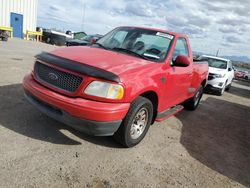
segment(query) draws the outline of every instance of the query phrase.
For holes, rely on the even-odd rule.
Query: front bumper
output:
[[[226,81],[226,78],[215,78],[211,80],[208,80],[207,87],[207,89],[210,88],[213,90],[221,90],[223,88]]]
[[[106,103],[88,100],[80,98],[70,98],[52,91],[41,85],[35,81],[31,75],[29,75],[24,78],[23,82],[23,86],[25,91],[25,95],[29,102],[39,109],[41,111],[51,117],[76,129],[91,135],[101,136],[112,135],[116,132],[120,125],[122,121],[126,115],[130,105],[129,103]]]
[[[213,85],[208,84],[207,83],[205,90],[205,91],[210,92],[208,91],[219,92],[223,89],[216,87],[211,86]]]

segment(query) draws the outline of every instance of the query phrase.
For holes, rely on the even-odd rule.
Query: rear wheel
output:
[[[244,80],[248,80],[249,79],[248,76],[243,77],[246,79]]]
[[[151,101],[146,98],[142,97],[138,97],[131,105],[131,106],[126,116],[117,132],[114,135],[115,140],[117,141],[126,147],[132,147],[138,144],[145,136],[149,128],[152,121],[153,115],[153,106],[151,102]]]
[[[203,94],[204,89],[202,85],[201,84],[195,95],[193,95],[195,96],[185,101],[184,104],[185,109],[189,110],[193,110],[192,111],[196,109],[198,106],[200,101]]]

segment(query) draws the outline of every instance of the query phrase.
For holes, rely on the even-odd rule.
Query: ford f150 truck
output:
[[[203,89],[206,85],[208,76],[208,67],[207,62],[193,61],[192,52],[188,38],[182,34],[157,29],[133,27],[118,27],[107,34],[91,46],[80,47],[58,48],[51,52],[37,55],[32,73],[26,76],[23,81],[23,85],[26,98],[41,111],[51,117],[61,122],[69,125],[85,133],[98,136],[108,136],[113,135],[115,139],[126,147],[131,147],[137,144],[143,139],[149,128],[156,121],[161,121],[173,115],[184,108],[191,110],[196,110],[203,93]]]

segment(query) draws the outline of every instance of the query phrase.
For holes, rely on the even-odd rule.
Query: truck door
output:
[[[188,97],[189,93],[189,88],[191,84],[192,76],[192,58],[190,52],[189,53],[187,42],[185,38],[179,38],[178,40],[177,38],[176,46],[175,46],[171,64],[172,65],[167,74],[167,88],[166,86],[167,92],[166,90],[167,97],[166,102],[171,106],[176,105],[184,101]],[[190,65],[187,67],[181,67],[173,66],[173,63],[177,57],[177,56],[181,55],[184,55],[190,58]]]

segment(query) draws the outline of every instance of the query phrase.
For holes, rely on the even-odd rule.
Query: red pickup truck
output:
[[[139,143],[144,137],[153,121],[161,121],[176,113],[184,108],[191,110],[196,110],[203,93],[203,88],[206,86],[208,74],[208,66],[206,62],[197,61],[193,61],[192,52],[188,38],[184,35],[159,29],[132,27],[118,27],[107,34],[91,46],[81,47],[60,48],[48,53],[44,52],[36,56],[36,59],[32,73],[26,76],[23,81],[23,85],[26,98],[42,112],[55,119],[88,134],[99,136],[108,136],[113,135],[115,139],[126,147],[131,147]]]

